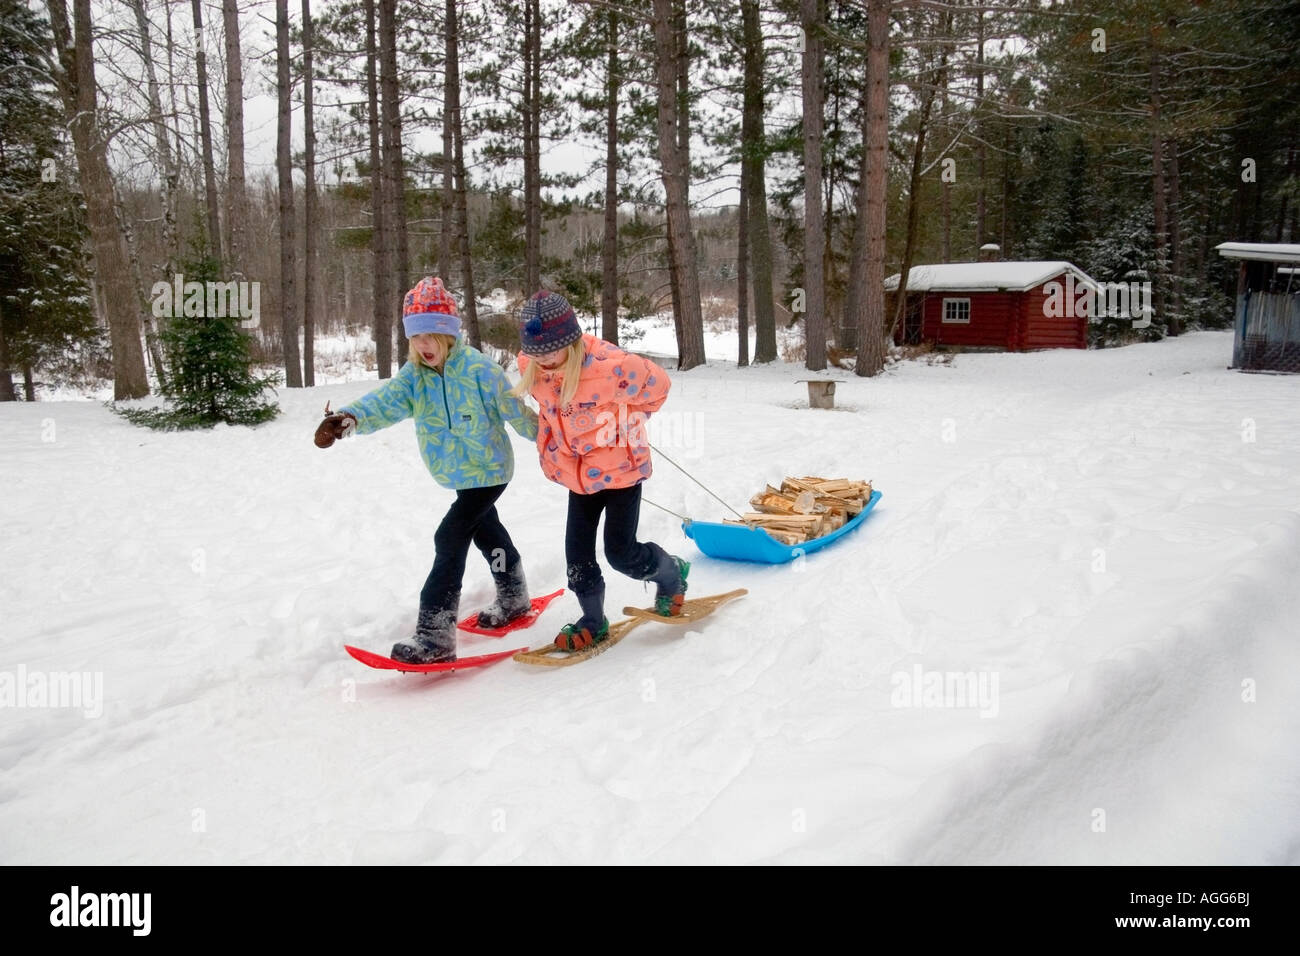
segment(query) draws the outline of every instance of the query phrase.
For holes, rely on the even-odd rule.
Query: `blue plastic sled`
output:
[[[702,552],[711,557],[741,561],[772,564],[785,563],[825,547],[861,525],[881,497],[881,492],[874,490],[861,512],[834,532],[798,545],[786,545],[777,541],[760,529],[739,525],[693,521],[683,523],[682,527],[685,534],[695,542]]]

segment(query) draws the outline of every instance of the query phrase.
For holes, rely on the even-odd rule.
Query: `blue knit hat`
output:
[[[461,326],[455,301],[447,291],[438,277],[425,277],[405,295],[403,306],[403,322],[406,338],[423,333],[440,333],[455,336],[459,334]]]
[[[582,336],[582,331],[572,307],[561,295],[544,291],[538,292],[525,302],[521,311],[521,351],[526,354],[539,355],[556,351],[579,341]]]

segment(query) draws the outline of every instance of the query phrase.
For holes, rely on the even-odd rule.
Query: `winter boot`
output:
[[[531,604],[521,562],[505,572],[493,572],[493,577],[496,587],[496,601],[478,613],[478,626],[486,628],[499,628],[522,616],[531,610]]]
[[[605,589],[603,582],[597,589],[576,594],[583,612],[579,622],[564,625],[555,639],[556,647],[570,651],[582,650],[607,639],[609,635],[609,623],[603,612]]]
[[[420,607],[416,630],[412,637],[393,646],[391,657],[396,661],[413,664],[448,663],[456,660],[457,635],[457,615],[459,600],[459,591],[451,596],[449,606],[440,609]]]
[[[657,614],[664,616],[680,616],[682,605],[687,588],[687,578],[691,564],[660,549],[660,554],[658,566],[648,579],[656,582],[655,610]]]

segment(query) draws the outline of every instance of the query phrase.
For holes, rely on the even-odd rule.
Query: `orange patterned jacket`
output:
[[[629,353],[608,342],[588,334],[582,339],[586,352],[577,393],[571,403],[560,408],[563,374],[539,369],[531,393],[539,406],[537,442],[541,467],[546,477],[580,494],[633,486],[652,475],[650,449],[644,427],[646,419],[663,405],[671,386],[667,373],[652,361]],[[521,371],[526,369],[531,357],[520,352],[518,360]]]

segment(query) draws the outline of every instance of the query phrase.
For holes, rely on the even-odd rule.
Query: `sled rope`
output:
[[[659,509],[683,521],[688,523],[693,520],[646,498],[642,497],[643,502]]]
[[[666,460],[689,478],[716,500],[739,518],[743,520],[743,516],[726,502],[673,460],[652,444],[650,444],[652,450]]]

